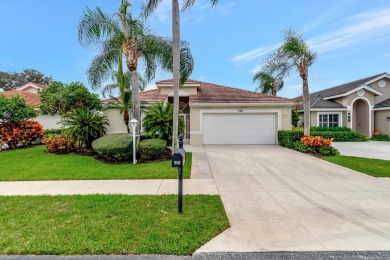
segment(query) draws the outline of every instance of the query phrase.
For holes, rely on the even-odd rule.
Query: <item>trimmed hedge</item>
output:
[[[359,133],[351,131],[347,131],[311,131],[310,134],[312,136],[321,136],[325,138],[334,138],[334,142],[363,142],[368,141],[367,137]],[[294,142],[299,141],[304,135],[304,131],[300,129],[293,130],[284,130],[278,131],[278,140],[280,145],[285,147],[292,148]]]
[[[92,142],[92,147],[95,152],[101,157],[109,161],[118,162],[130,159],[133,155],[132,140],[131,136],[128,134],[122,133],[124,134],[116,134],[106,135]]]
[[[380,134],[380,135],[374,136],[369,140],[378,141],[390,141],[390,137],[389,135]]]
[[[314,126],[310,128],[311,133],[312,132],[352,132],[352,130],[350,128],[346,127],[324,127]]]
[[[147,139],[140,142],[138,147],[138,151],[140,155],[141,159],[145,159],[147,160],[159,158],[166,150],[167,146],[167,142],[165,140],[159,139]]]
[[[48,129],[44,131],[44,136],[51,135],[60,135],[62,134],[62,130],[64,129]]]
[[[293,143],[293,147],[290,148],[304,153],[308,153],[317,155],[326,156],[336,156],[340,155],[339,151],[335,148],[331,146],[323,146],[313,147],[304,145],[301,141],[297,141]]]

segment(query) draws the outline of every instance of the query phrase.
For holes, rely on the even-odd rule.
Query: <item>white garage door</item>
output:
[[[221,113],[219,114],[204,114],[203,121],[203,143],[206,144],[275,144],[276,138],[276,114],[227,114]]]

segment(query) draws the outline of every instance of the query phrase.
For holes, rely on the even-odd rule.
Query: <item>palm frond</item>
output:
[[[142,5],[142,17],[145,19],[150,16],[151,13],[155,10],[156,10],[159,5],[162,1],[163,0],[148,0],[145,2],[147,3]]]
[[[195,4],[196,0],[185,0],[183,4],[183,10],[186,10],[193,6]],[[214,6],[218,4],[219,0],[210,0],[212,6]]]

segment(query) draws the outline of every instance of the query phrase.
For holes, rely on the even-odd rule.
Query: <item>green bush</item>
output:
[[[294,143],[298,141],[300,142],[301,138],[304,136],[303,132],[304,134],[303,130],[299,129],[295,129],[291,130],[284,130],[278,131],[278,141],[279,145],[284,146],[282,147],[292,148],[294,147]]]
[[[374,136],[369,140],[378,141],[390,141],[390,136],[382,134],[375,136]]]
[[[334,142],[363,142],[368,140],[367,137],[359,133],[351,131],[348,127],[349,131],[344,130],[338,131],[311,131],[310,134],[312,136],[321,136],[325,138],[334,138]],[[294,129],[292,130],[284,130],[278,131],[278,141],[281,146],[289,148],[293,148],[293,142],[300,141],[304,134],[303,129]],[[315,129],[319,129],[314,127],[313,127]]]
[[[310,128],[310,131],[315,132],[352,132],[352,130],[350,128],[346,127],[324,127],[314,126]]]
[[[129,134],[112,134],[110,135],[106,135],[92,142],[92,147],[95,152],[101,157],[109,161],[116,162],[127,160],[131,158],[133,154],[132,139]]]
[[[351,131],[349,132],[343,131],[345,132],[334,132],[331,131],[327,132],[311,132],[311,135],[314,136],[321,136],[325,138],[334,138],[334,142],[364,142],[368,140],[369,139],[365,136],[359,133]]]
[[[48,129],[44,131],[44,136],[51,135],[61,135],[62,133],[62,129]]]
[[[167,146],[167,142],[165,140],[159,139],[147,139],[140,142],[138,147],[138,151],[140,155],[141,159],[146,159],[146,160],[159,158],[166,150]]]

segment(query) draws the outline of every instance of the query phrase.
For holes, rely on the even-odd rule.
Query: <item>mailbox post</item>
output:
[[[185,160],[185,151],[183,148],[183,137],[181,134],[179,137],[179,147],[175,152],[172,157],[172,167],[174,167],[178,168],[178,212],[182,214],[182,206],[183,186],[183,167]]]

